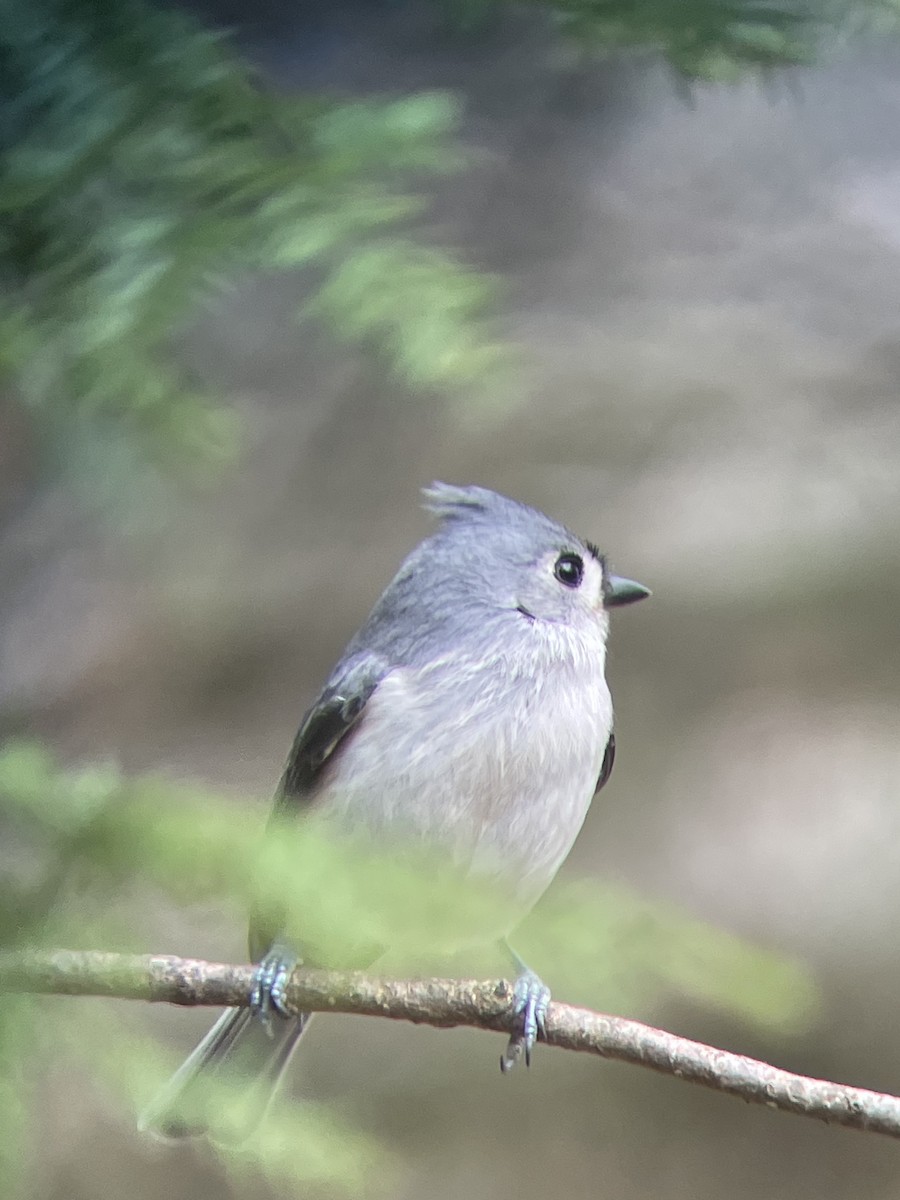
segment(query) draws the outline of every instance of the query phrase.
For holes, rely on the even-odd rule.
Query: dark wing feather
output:
[[[347,735],[362,717],[367,703],[389,670],[388,664],[379,656],[372,653],[361,653],[349,659],[337,669],[316,701],[304,717],[291,749],[286,767],[277,791],[270,825],[274,826],[298,812],[314,793],[317,780],[324,765],[339,749]],[[270,912],[264,917],[256,910],[250,920],[250,950],[253,961],[259,961],[281,935],[277,914]]]
[[[276,795],[275,812],[279,815],[310,794],[325,763],[333,755],[349,732],[361,718],[367,703],[388,671],[388,666],[380,656],[370,653],[362,653],[351,657],[333,677],[304,717],[291,749],[286,767]]]
[[[612,772],[615,758],[615,751],[616,747],[614,734],[611,731],[605,750],[600,772],[595,789],[595,794],[600,791],[608,781]]]

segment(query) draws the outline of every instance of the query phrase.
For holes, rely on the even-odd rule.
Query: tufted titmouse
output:
[[[427,507],[440,518],[440,527],[411,552],[346,650],[300,726],[276,795],[275,821],[317,811],[351,830],[418,842],[447,854],[468,873],[501,880],[523,916],[552,881],[581,828],[592,797],[611,775],[615,748],[611,699],[604,674],[609,609],[649,596],[648,588],[611,574],[597,549],[540,512],[483,488],[436,484],[425,491]],[[247,1103],[242,1126],[225,1136],[234,1141],[256,1126],[309,1018],[282,1012],[284,985],[299,956],[273,931],[254,923],[250,932],[250,955],[260,964],[250,1008],[227,1009],[142,1118],[141,1127],[169,1137],[207,1132],[214,1123],[201,1089],[223,1067],[245,1080]],[[530,1055],[549,1002],[549,991],[511,950],[517,973],[514,1002],[517,1029],[500,1061],[504,1071]]]

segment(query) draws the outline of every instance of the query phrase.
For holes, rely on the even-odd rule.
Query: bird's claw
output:
[[[518,1028],[512,1035],[500,1060],[501,1071],[505,1073],[513,1069],[524,1053],[525,1065],[530,1067],[532,1051],[539,1035],[544,1035],[546,1017],[551,997],[550,990],[534,972],[526,968],[517,976],[513,993],[513,1010]]]
[[[270,1036],[273,1036],[273,1016],[290,1017],[295,1015],[286,1003],[286,988],[292,972],[300,960],[295,955],[281,947],[274,947],[260,962],[254,974],[253,985],[250,996],[250,1007]]]

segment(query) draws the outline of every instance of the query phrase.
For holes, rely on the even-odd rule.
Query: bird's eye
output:
[[[570,588],[576,588],[581,584],[584,571],[583,559],[579,555],[572,553],[563,553],[557,559],[554,566],[554,575],[559,582]]]

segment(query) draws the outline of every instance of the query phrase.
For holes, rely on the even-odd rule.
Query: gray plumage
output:
[[[311,808],[345,827],[389,842],[403,838],[441,849],[462,871],[497,880],[515,895],[521,917],[552,881],[578,834],[596,788],[607,780],[612,763],[612,703],[604,675],[609,606],[642,598],[647,589],[612,576],[595,548],[540,512],[483,488],[435,484],[425,492],[427,506],[441,519],[438,528],[411,552],[336,666],[297,734],[275,801],[279,818]],[[269,1088],[282,1073],[304,1021],[276,1021],[276,1043],[261,1036],[262,1027],[240,1010],[223,1016],[141,1124],[172,1135],[201,1131],[207,1120],[187,1121],[180,1116],[198,1079],[234,1060],[242,1045],[242,1072],[251,1040],[259,1044],[248,1055]],[[250,930],[253,959],[263,959],[279,933],[256,926]],[[248,1118],[248,1129],[264,1111],[265,1091]],[[508,933],[503,927],[485,931],[485,940]]]

